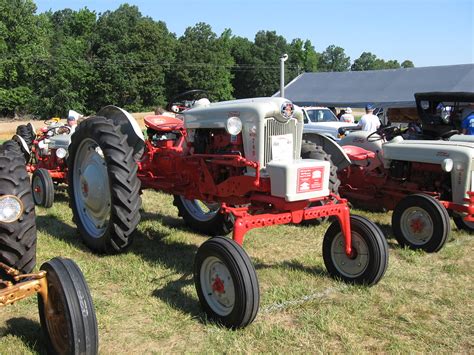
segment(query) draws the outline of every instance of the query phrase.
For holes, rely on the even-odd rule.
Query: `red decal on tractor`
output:
[[[298,180],[297,193],[302,193],[316,191],[320,191],[323,187],[324,167],[316,167],[314,168],[302,168],[298,169]]]

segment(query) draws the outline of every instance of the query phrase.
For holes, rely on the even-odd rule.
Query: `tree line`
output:
[[[229,28],[218,36],[207,23],[199,23],[186,29],[180,37],[169,31],[165,23],[142,15],[137,7],[123,3],[118,9],[98,14],[86,8],[76,11],[69,9],[37,14],[34,0],[0,0],[0,115],[9,115],[31,113],[39,117],[64,116],[68,109],[91,113],[108,104],[113,104],[132,111],[148,110],[165,103],[169,97],[186,90],[198,88],[208,90],[212,100],[265,96],[269,96],[278,90],[280,73],[279,58],[284,52],[290,55],[284,71],[287,82],[304,72],[388,69],[413,66],[412,61],[383,60],[366,51],[352,63],[341,47],[331,45],[321,53],[316,52],[310,41],[297,38],[289,42],[274,31],[258,31],[253,41],[234,35]]]

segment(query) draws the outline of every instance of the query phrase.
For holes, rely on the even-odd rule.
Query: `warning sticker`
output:
[[[314,191],[318,191],[322,190],[323,186],[324,167],[315,167],[311,168],[299,168],[297,171],[298,180],[297,183],[297,193],[304,193]]]

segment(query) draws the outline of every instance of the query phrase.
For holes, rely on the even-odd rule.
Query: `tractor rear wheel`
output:
[[[32,271],[35,265],[36,259],[36,242],[37,238],[36,234],[35,213],[28,173],[25,168],[25,161],[21,152],[14,150],[10,150],[10,147],[15,146],[16,142],[8,141],[3,144],[0,148],[0,261],[24,273],[28,273]]]
[[[96,252],[115,252],[122,251],[131,244],[134,232],[140,220],[139,209],[141,205],[140,188],[140,181],[137,176],[138,167],[133,157],[134,152],[127,142],[127,136],[121,133],[120,126],[114,125],[112,120],[99,116],[89,118],[78,126],[72,138],[69,148],[68,169],[68,191],[74,220],[86,245]]]
[[[334,221],[326,231],[323,242],[323,256],[326,267],[329,273],[332,277],[341,279],[347,283],[361,284],[370,286],[376,284],[382,277],[387,269],[389,254],[387,242],[381,230],[374,223],[363,217],[352,215],[350,218],[350,222],[352,241],[353,257],[348,257],[345,252],[345,245],[344,236],[340,226],[339,221]]]
[[[220,204],[213,204],[205,203],[199,200],[189,200],[184,198],[183,196],[175,195],[173,204],[178,208],[179,216],[183,218],[186,224],[192,229],[203,234],[213,236],[229,234],[233,229],[233,224],[234,222],[231,216],[220,212]]]
[[[474,223],[472,222],[468,222],[464,221],[464,215],[459,215],[455,214],[457,215],[453,215],[453,220],[456,226],[459,230],[463,230],[469,232],[469,233],[473,233],[474,231]]]
[[[47,300],[43,300],[42,296],[38,294],[38,305],[41,325],[45,335],[48,353],[55,354],[98,354],[98,333],[96,316],[91,296],[87,284],[79,267],[71,259],[55,258],[41,265],[41,270],[46,271],[47,289]]]
[[[235,329],[247,326],[255,319],[259,306],[259,287],[256,273],[249,257],[242,247],[231,239],[223,237],[216,237],[208,240],[200,246],[196,255],[194,265],[194,280],[196,289],[201,305],[206,313],[210,318],[227,327]]]
[[[427,252],[437,252],[443,247],[451,230],[450,218],[446,208],[437,200],[431,196],[424,194],[414,194],[406,197],[398,203],[394,210],[392,217],[392,228],[395,236],[398,242],[402,247],[406,246],[412,249],[421,249]]]
[[[16,130],[16,134],[24,139],[25,142],[30,150],[31,150],[32,145],[36,135],[33,128],[31,124],[26,124],[28,125],[19,125]]]
[[[31,183],[33,195],[33,199],[36,205],[46,207],[44,208],[49,208],[53,205],[54,199],[54,184],[52,179],[49,173],[46,169],[41,168],[36,170],[33,174]]]
[[[326,161],[330,162],[329,188],[330,193],[338,194],[338,189],[340,185],[340,181],[337,175],[337,167],[332,163],[331,159],[331,155],[327,154],[322,148],[311,142],[307,141],[303,141],[301,149],[301,155],[302,159],[312,159]],[[330,217],[324,217],[317,219],[306,221],[310,223],[320,224],[328,221]],[[320,206],[322,202],[315,202],[310,205],[313,206]]]

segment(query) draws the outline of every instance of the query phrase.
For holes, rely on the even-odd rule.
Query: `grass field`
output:
[[[72,257],[81,267],[89,283],[97,313],[100,336],[100,353],[107,354],[170,352],[363,352],[422,352],[473,353],[474,347],[472,253],[474,249],[474,241],[471,236],[454,230],[447,245],[438,254],[427,254],[399,248],[390,234],[390,214],[360,213],[378,223],[388,235],[391,253],[388,271],[380,283],[372,288],[349,286],[328,277],[321,256],[322,237],[327,226],[279,226],[251,231],[247,235],[245,246],[256,267],[261,290],[261,308],[255,322],[246,329],[231,331],[208,322],[198,303],[191,274],[194,256],[198,247],[206,238],[187,229],[174,208],[170,196],[148,191],[143,196],[142,220],[133,244],[127,253],[113,256],[93,255],[81,242],[73,224],[65,193],[57,193],[54,207],[48,210],[37,208],[38,242],[38,265],[55,256]],[[44,349],[35,297],[0,310],[0,354],[43,353]]]

